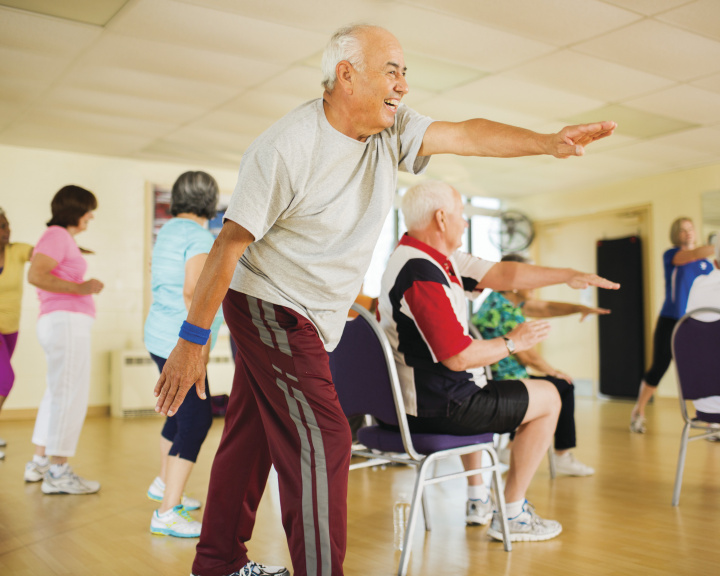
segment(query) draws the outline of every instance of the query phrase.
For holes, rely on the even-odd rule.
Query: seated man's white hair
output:
[[[348,61],[359,72],[364,71],[364,56],[360,37],[361,33],[376,26],[365,24],[357,24],[341,28],[334,33],[327,45],[322,56],[321,68],[323,76],[321,84],[329,93],[333,90],[337,79],[336,72],[337,64],[342,61]]]
[[[444,209],[448,210],[452,208],[454,200],[454,189],[446,183],[436,180],[425,180],[408,189],[401,199],[401,209],[407,230],[422,230],[429,225],[437,210]]]
[[[720,234],[717,234],[714,239],[715,256],[716,260],[719,266],[720,264]]]

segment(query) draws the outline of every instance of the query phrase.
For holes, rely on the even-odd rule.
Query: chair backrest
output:
[[[672,342],[673,352],[678,378],[679,393],[682,399],[694,400],[711,396],[720,395],[720,309],[710,308],[702,308],[688,313],[679,320],[673,332]]]
[[[358,314],[356,318],[347,321],[339,344],[329,355],[331,373],[342,408],[347,417],[360,414],[369,414],[388,424],[399,425],[398,414],[399,406],[405,414],[401,393],[398,399],[399,386],[394,386],[398,379],[391,347],[378,323],[366,309],[354,304],[352,308]]]

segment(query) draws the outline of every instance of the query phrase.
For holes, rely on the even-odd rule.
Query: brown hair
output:
[[[97,200],[93,193],[81,187],[74,185],[67,185],[62,188],[56,193],[51,202],[51,208],[52,216],[51,220],[47,222],[47,226],[60,226],[66,228],[69,226],[77,226],[81,217],[88,212],[96,209],[98,205]]]
[[[673,246],[680,246],[680,239],[679,237],[680,233],[680,229],[683,222],[688,222],[693,223],[691,219],[687,217],[680,217],[673,221],[670,230],[670,239]]]

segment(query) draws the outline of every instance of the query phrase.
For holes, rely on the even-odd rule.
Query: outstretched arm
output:
[[[496,291],[505,291],[515,289],[530,289],[559,284],[565,284],[575,289],[582,289],[592,286],[608,289],[618,289],[620,285],[594,274],[583,273],[569,268],[550,268],[515,262],[500,262],[493,265],[478,284],[477,289],[490,288]]]
[[[561,302],[538,300],[526,300],[523,307],[523,312],[528,316],[540,318],[556,317],[570,315],[576,313],[582,314],[580,319],[581,323],[588,315],[593,314],[602,315],[609,314],[611,311],[607,309],[596,307],[589,307],[584,305]]]
[[[532,348],[527,350],[515,353],[515,355],[518,361],[525,366],[532,368],[541,374],[547,375],[552,377],[564,379],[569,383],[572,383],[572,378],[566,374],[552,367],[540,354],[535,348]]]
[[[247,246],[254,241],[253,235],[243,227],[230,220],[226,220],[221,231],[211,249],[196,285],[187,319],[189,323],[202,328],[209,328],[228,289],[237,263]],[[199,396],[204,398],[205,363],[203,357],[203,346],[180,338],[177,344],[168,358],[154,391],[158,398],[155,410],[169,416],[175,414],[182,403],[190,388],[195,386]]]
[[[705,245],[689,250],[684,250],[682,249],[675,253],[672,262],[673,265],[678,266],[687,264],[697,260],[714,258],[715,254],[714,246],[710,245]]]
[[[541,134],[525,129],[482,119],[474,119],[461,122],[449,122],[437,121],[428,126],[418,155],[425,156],[448,153],[465,156],[516,157],[548,154],[560,158],[583,155],[586,146],[597,140],[611,135],[616,127],[616,122],[609,121],[566,127],[556,134]]]

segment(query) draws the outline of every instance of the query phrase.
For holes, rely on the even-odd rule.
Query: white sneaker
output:
[[[165,488],[164,482],[158,477],[156,477],[150,486],[147,492],[148,498],[159,503],[163,500]],[[189,497],[184,494],[182,496],[181,503],[186,511],[193,511],[198,509],[202,506],[200,501]]]
[[[4,459],[5,457],[5,453],[4,451],[0,451],[0,460]]]
[[[287,568],[280,566],[269,566],[263,565],[250,561],[241,569],[227,576],[291,576]],[[195,576],[193,573],[191,576]]]
[[[526,499],[523,505],[522,512],[513,518],[508,518],[510,542],[519,541],[542,541],[551,539],[557,536],[562,532],[562,525],[556,521],[543,519],[537,515],[532,505]],[[502,541],[503,537],[501,521],[500,516],[498,512],[494,512],[491,524],[488,530],[488,535],[494,539]]]
[[[6,440],[0,438],[0,447],[5,447],[7,444]]]
[[[630,430],[632,433],[645,434],[646,432],[646,422],[644,417],[638,415],[636,416],[631,416]]]
[[[489,495],[486,503],[479,499],[468,499],[466,505],[466,524],[471,526],[476,525],[484,525],[490,522],[492,517],[494,504],[491,497]]]
[[[100,483],[95,481],[86,480],[74,474],[70,466],[64,463],[64,468],[62,472],[59,476],[54,476],[50,470],[45,474],[41,488],[42,492],[46,494],[73,494],[78,495],[93,494],[99,491],[100,487]]]
[[[554,457],[556,472],[562,474],[573,476],[589,476],[594,474],[595,470],[591,467],[581,462],[575,458],[574,454],[569,451],[560,456],[556,455]]]
[[[180,504],[170,510],[160,515],[157,509],[153,512],[150,529],[151,533],[161,535],[165,535],[184,538],[196,538],[200,536],[201,528],[202,524],[191,517],[187,510]]]
[[[43,480],[45,473],[47,473],[50,467],[49,462],[44,465],[40,465],[34,461],[30,461],[26,463],[24,474],[24,480],[27,482],[38,482]]]

